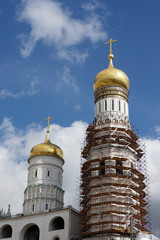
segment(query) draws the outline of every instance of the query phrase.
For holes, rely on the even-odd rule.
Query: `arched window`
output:
[[[23,240],[32,240],[30,239],[35,240],[39,240],[39,229],[37,225],[32,225],[34,226],[29,227],[25,232]]]
[[[39,228],[36,224],[32,223],[28,223],[30,224],[25,225],[21,231],[20,233],[19,240],[39,240],[40,233],[40,229]],[[17,238],[16,240],[18,240]]]
[[[64,229],[64,221],[62,217],[55,217],[57,218],[52,219],[49,225],[49,231],[60,230],[60,229]]]
[[[3,227],[2,228],[0,235],[0,239],[7,238],[11,238],[12,236],[12,227],[10,225],[6,225]]]

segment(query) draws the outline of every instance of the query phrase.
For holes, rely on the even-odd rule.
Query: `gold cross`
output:
[[[113,42],[117,42],[117,40],[114,40],[110,39],[109,42],[104,43],[106,44],[110,44],[110,50],[109,50],[111,54],[112,52],[112,44]]]
[[[49,121],[52,119],[54,119],[48,116],[48,118],[44,121],[48,121],[47,131],[49,131]]]

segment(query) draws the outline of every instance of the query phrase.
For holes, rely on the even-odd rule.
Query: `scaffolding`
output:
[[[112,239],[116,239],[116,237],[133,239],[136,233],[140,231],[144,231],[151,232],[151,226],[149,187],[147,168],[145,158],[145,148],[140,143],[137,132],[123,126],[109,126],[106,124],[101,124],[99,125],[89,125],[86,131],[86,137],[84,147],[82,151],[81,172],[81,181],[80,185],[81,189],[81,198],[80,202],[81,208],[81,227],[80,234],[81,238],[88,238],[93,237],[99,239]]]

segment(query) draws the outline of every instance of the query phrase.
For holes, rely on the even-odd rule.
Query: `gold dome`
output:
[[[49,138],[49,120],[53,118],[47,117],[49,118],[44,121],[48,121],[47,134],[46,139],[44,143],[41,143],[33,147],[30,152],[30,157],[42,154],[44,155],[57,156],[61,158],[63,158],[63,150],[62,152],[61,148],[54,144],[52,144]]]
[[[103,70],[96,75],[94,82],[94,91],[103,86],[112,85],[116,85],[121,86],[129,90],[129,80],[126,74],[122,71],[118,69],[114,68],[113,63],[112,61],[114,56],[113,55],[111,52],[108,57],[110,61],[108,68]]]
[[[32,148],[30,152],[30,157],[42,154],[45,155],[57,156],[61,158],[63,158],[63,153],[61,149],[62,148],[60,148],[56,145],[51,143],[50,140],[46,140],[45,142],[37,145]]]

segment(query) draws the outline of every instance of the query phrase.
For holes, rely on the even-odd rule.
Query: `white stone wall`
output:
[[[11,240],[24,240],[24,235],[26,231],[29,227],[33,225],[37,225],[40,231],[40,235],[39,240],[54,240],[55,237],[59,237],[60,240],[68,240],[72,237],[76,237],[78,232],[79,234],[79,225],[80,217],[78,212],[74,210],[70,207],[68,207],[68,208],[52,212],[49,212],[38,214],[27,216],[23,216],[12,218],[4,219],[0,219],[0,235],[2,230],[5,225],[10,225],[12,228],[12,237],[6,239]],[[49,225],[52,220],[56,218],[57,217],[62,217],[64,221],[64,229],[56,230],[49,231]]]
[[[95,117],[97,120],[98,121],[104,121],[107,119],[113,120],[114,119],[120,121],[120,120],[127,121],[129,120],[129,109],[127,100],[126,100],[120,96],[119,97],[115,97],[116,96],[112,97],[108,97],[100,100],[96,102],[95,107]]]
[[[30,165],[28,169],[28,185],[32,185],[37,184],[35,185],[41,184],[45,184],[45,185],[49,184],[50,185],[54,185],[58,187],[62,187],[62,177],[63,171],[62,167],[64,163],[64,160],[59,158],[55,156],[39,155],[40,156],[36,156],[29,159],[29,163]],[[48,175],[49,172],[49,177]],[[36,172],[37,170],[37,174]]]
[[[38,155],[28,159],[29,165],[30,163],[28,170],[28,185],[26,189],[25,188],[24,196],[23,213],[26,215],[44,212],[44,211],[48,210],[59,209],[63,207],[64,193],[62,189],[63,171],[62,167],[64,163],[64,160],[60,158],[55,156],[42,155]]]

